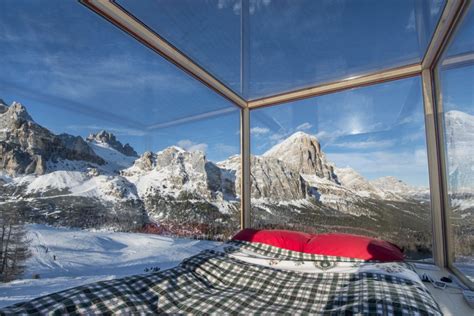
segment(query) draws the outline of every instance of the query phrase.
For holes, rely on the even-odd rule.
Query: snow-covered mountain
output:
[[[206,159],[204,153],[197,151],[189,152],[176,146],[172,146],[156,153],[146,152],[129,168],[122,170],[121,174],[129,181],[136,186],[139,196],[144,202],[149,215],[152,219],[163,220],[175,218],[182,213],[191,213],[186,215],[187,219],[193,218],[199,221],[203,220],[199,210],[206,209],[205,213],[214,219],[228,216],[230,212],[238,212],[238,202],[236,198],[235,184],[225,176],[225,171]]]
[[[470,189],[474,192],[474,148],[473,144],[474,136],[474,116],[463,112],[453,110],[445,113],[444,119],[446,130],[446,140],[449,177],[450,184],[454,190]]]
[[[47,172],[47,163],[62,160],[81,161],[101,165],[105,163],[104,160],[97,156],[81,137],[75,137],[67,134],[55,135],[45,128],[34,122],[24,106],[19,103],[15,102],[7,108],[4,103],[0,109],[0,170],[12,176],[23,174],[43,174]]]
[[[199,227],[204,231],[212,227],[215,234],[227,235],[238,227],[239,219],[240,157],[234,156],[218,163],[209,162],[204,153],[196,151],[190,152],[175,146],[156,152],[146,152],[139,156],[129,144],[124,145],[111,133],[104,131],[89,135],[85,141],[82,137],[65,134],[56,135],[34,122],[22,105],[17,102],[8,107],[2,103],[0,110],[0,183],[0,208],[17,209],[31,222],[88,227],[108,227],[131,230],[152,221],[164,224]],[[420,203],[419,191],[390,178],[369,181],[351,168],[338,168],[326,158],[316,137],[299,131],[260,156],[252,156],[251,187],[253,211],[258,225],[271,225],[285,222],[286,217],[310,227],[340,225],[372,228],[387,225],[391,219],[401,213],[410,218],[413,231],[424,222],[424,214],[430,210]]]
[[[138,155],[134,149],[128,144],[122,145],[122,143],[116,139],[115,135],[104,130],[103,130],[98,133],[92,133],[85,139],[94,144],[100,144],[105,146],[105,147],[114,149],[124,155],[130,157],[138,157]]]
[[[316,137],[302,132],[297,132],[292,135],[263,154],[263,158],[274,158],[282,161],[294,169],[303,174],[315,175],[321,178],[327,179],[331,181],[337,182],[337,177],[334,173],[334,166],[328,162],[324,154],[321,150],[320,143]]]
[[[473,144],[474,136],[474,116],[464,112],[452,110],[445,113],[444,120],[446,131],[445,139],[447,150],[448,176],[449,188],[451,197],[450,201],[453,206],[464,212],[466,211],[474,213],[474,148]]]
[[[34,121],[22,104],[15,102],[7,107],[3,102],[0,113],[0,172],[5,180],[0,187],[0,211],[16,211],[29,221],[83,227],[102,227],[127,228],[140,227],[148,221],[146,212],[133,184],[118,174],[119,170],[132,164],[134,159],[119,152],[107,143],[94,140],[86,142],[82,137],[65,134],[56,135]]]

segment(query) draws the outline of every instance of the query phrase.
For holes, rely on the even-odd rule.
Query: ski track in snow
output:
[[[21,279],[6,283],[0,283],[0,308],[51,293],[93,282],[118,278],[136,274],[143,274],[145,268],[158,267],[162,270],[176,266],[184,259],[205,249],[215,247],[222,243],[216,242],[169,237],[147,234],[94,231],[66,228],[58,228],[36,224],[32,224],[27,226],[32,256],[26,263],[27,268]],[[37,279],[32,278],[35,273],[41,277]]]

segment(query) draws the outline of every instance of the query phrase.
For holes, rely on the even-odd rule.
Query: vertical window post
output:
[[[445,217],[446,207],[446,199],[444,165],[442,150],[441,133],[438,113],[434,96],[434,89],[433,78],[431,69],[426,69],[422,71],[422,83],[424,107],[425,124],[429,170],[429,179],[431,195],[432,220],[433,234],[433,257],[435,264],[441,267],[447,266],[446,227]]]
[[[250,163],[250,112],[247,104],[245,108],[241,109],[241,229],[248,228],[251,226],[250,212],[251,206],[251,201],[250,186],[251,188]],[[248,97],[249,83],[249,31],[249,0],[241,0],[241,32],[240,37],[241,43],[240,47],[241,51],[240,58],[241,58],[240,67],[241,93],[244,98]]]
[[[241,111],[241,225],[242,229],[250,227],[251,223],[250,217],[251,199],[250,189],[251,185],[250,166],[250,113],[249,108],[242,108]]]

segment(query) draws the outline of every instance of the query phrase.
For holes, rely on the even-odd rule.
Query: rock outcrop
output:
[[[155,194],[170,195],[176,197],[183,192],[189,192],[196,197],[204,199],[213,199],[218,191],[225,195],[234,192],[233,183],[231,185],[225,181],[222,171],[218,166],[207,160],[203,152],[197,151],[189,152],[175,146],[171,146],[162,151],[156,153],[146,152],[136,160],[133,166],[120,172],[122,175],[129,178],[132,182],[136,183],[140,193],[145,197],[150,194],[157,195]]]
[[[334,172],[334,166],[329,163],[321,149],[320,144],[316,137],[302,132],[297,132],[289,137],[279,144],[276,145],[265,153],[262,155],[265,157],[278,159],[284,162],[299,172],[305,174],[314,174],[320,177],[338,183],[337,176]]]
[[[52,133],[47,129],[34,122],[24,106],[19,103],[15,102],[0,115],[0,169],[12,176],[23,174],[44,174],[46,171],[46,163],[49,161],[56,161],[62,159],[84,161],[102,165],[105,162],[99,157],[84,143],[72,136],[65,134],[58,136]]]
[[[120,141],[117,140],[115,135],[109,132],[103,130],[96,134],[91,133],[86,140],[90,142],[95,141],[95,142],[109,145],[112,148],[127,156],[132,157],[138,157],[137,153],[127,142],[124,146]]]

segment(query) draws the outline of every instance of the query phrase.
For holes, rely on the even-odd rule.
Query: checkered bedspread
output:
[[[257,257],[262,255],[275,260],[312,261],[316,267],[318,262],[343,262],[356,265],[361,261],[345,258],[307,255],[260,244],[234,243],[224,251],[214,250],[207,250],[185,260],[177,267],[160,272],[89,284],[42,297],[0,310],[0,314],[124,314],[230,314],[291,314],[350,315],[354,314],[381,315],[441,315],[440,309],[422,283],[387,273],[337,273],[330,270],[320,273],[308,273],[283,270],[270,266],[253,264],[234,258],[231,253],[243,248],[254,253]]]

